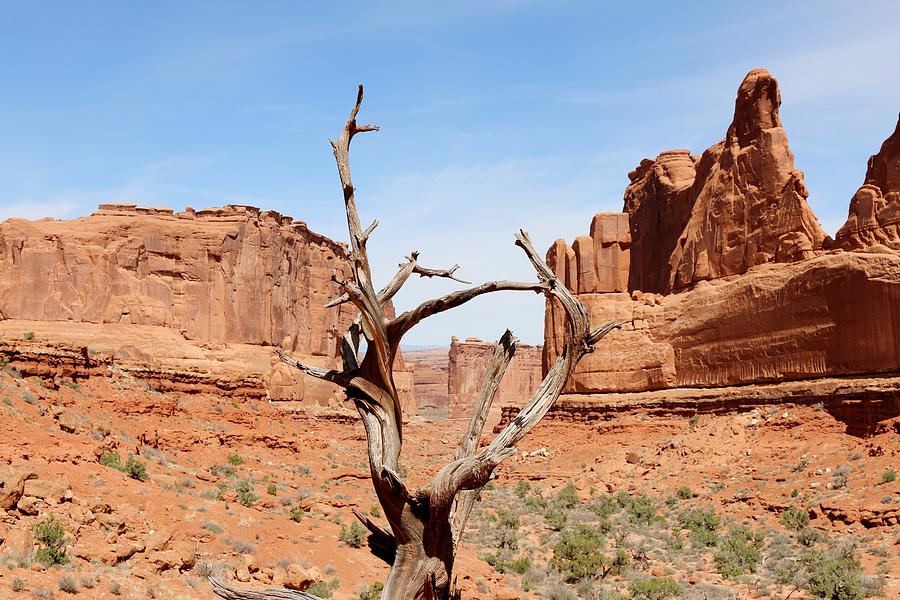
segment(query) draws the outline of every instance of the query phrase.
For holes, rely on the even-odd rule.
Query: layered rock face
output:
[[[495,348],[495,343],[482,341],[476,338],[467,338],[463,343],[454,337],[451,342],[449,354],[448,393],[449,398],[448,413],[449,418],[468,418],[476,400]],[[499,419],[501,404],[522,407],[542,380],[541,357],[542,347],[518,344],[516,353],[505,374],[495,398],[489,418],[492,423]]]
[[[663,153],[656,160],[646,160],[631,174],[621,218],[628,225],[631,235],[618,234],[620,246],[630,242],[628,267],[620,267],[617,288],[583,285],[576,249],[559,240],[547,251],[548,264],[586,306],[594,324],[617,319],[625,328],[610,334],[596,351],[583,359],[557,408],[587,402],[603,402],[604,396],[588,396],[597,393],[765,385],[769,400],[792,393],[779,382],[839,376],[895,378],[900,369],[900,253],[890,249],[896,230],[889,223],[900,192],[900,136],[895,132],[870,161],[865,183],[851,203],[851,216],[832,247],[807,205],[802,173],[796,171],[778,115],[780,99],[776,82],[765,70],[751,70],[739,88],[734,119],[723,142],[709,149],[698,159],[683,150]],[[565,324],[560,307],[548,302],[545,321],[544,373],[561,349]],[[609,212],[594,218],[612,220]]]
[[[332,273],[349,277],[345,247],[278,213],[242,206],[175,212],[170,209],[141,208],[130,205],[102,205],[92,216],[69,221],[12,219],[0,224],[0,313],[5,331],[39,332],[46,339],[91,348],[120,361],[148,365],[155,370],[206,373],[231,379],[255,376],[270,399],[321,402],[338,395],[332,386],[303,378],[273,358],[272,346],[279,346],[320,366],[336,366],[340,335],[355,315],[351,305],[325,309],[327,301],[341,292],[331,280]],[[412,393],[411,373],[401,364],[398,370],[398,386]]]
[[[413,376],[415,396],[419,409],[444,410],[448,409],[449,355],[448,347],[441,348],[406,351],[404,355],[406,361],[413,371]]]
[[[847,249],[856,249],[881,244],[900,251],[900,118],[898,123],[894,132],[883,144],[879,152],[870,157],[864,183],[856,193],[851,201],[848,219],[836,235],[836,246]]]
[[[794,169],[793,158],[778,112],[781,100],[777,82],[764,68],[749,72],[738,89],[734,119],[723,141],[704,152],[697,166],[697,175],[691,191],[690,216],[669,259],[671,290],[686,287],[698,281],[744,273],[752,266],[773,261],[784,262],[806,258],[822,248],[825,235],[806,201],[808,194],[801,171]]]

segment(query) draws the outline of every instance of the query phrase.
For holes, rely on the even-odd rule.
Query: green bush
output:
[[[647,496],[642,494],[642,495],[632,498],[627,506],[626,510],[630,521],[635,524],[650,525],[660,519],[657,513],[655,505],[652,499]]]
[[[361,548],[365,545],[365,541],[367,536],[367,531],[355,520],[350,527],[342,525],[340,530],[339,539],[351,547],[356,548]]]
[[[290,518],[296,522],[300,522],[305,514],[305,511],[298,505],[290,509]]]
[[[31,341],[35,340],[35,334],[33,331],[29,331],[24,333],[23,338],[26,341]]]
[[[810,550],[800,559],[805,571],[806,588],[812,596],[829,600],[861,600],[866,597],[867,593],[863,583],[860,562],[854,550],[850,548],[842,548],[825,552],[816,550]]]
[[[561,531],[565,526],[568,520],[568,514],[566,510],[557,506],[553,505],[548,508],[544,514],[544,518],[548,525],[555,531]]]
[[[714,508],[706,509],[696,507],[681,512],[678,516],[678,520],[681,527],[690,530],[691,534],[691,539],[695,546],[700,547],[714,546],[718,540],[718,536],[717,531],[721,524],[721,520],[715,513]]]
[[[148,475],[146,465],[133,456],[130,455],[122,469],[127,475],[133,479],[144,482],[148,479]]]
[[[622,507],[614,497],[606,495],[599,498],[590,506],[590,510],[598,516],[602,518],[606,518],[618,512]]]
[[[239,466],[244,463],[244,459],[237,453],[233,453],[228,456],[228,461],[230,465],[235,466]]]
[[[887,470],[882,475],[881,484],[885,484],[890,483],[895,481],[897,477],[896,471],[892,470]]]
[[[780,522],[786,529],[794,531],[799,531],[803,528],[808,526],[810,522],[810,517],[808,511],[802,508],[792,506],[783,511],[780,516]]]
[[[247,507],[252,507],[260,498],[253,488],[249,480],[241,480],[236,486],[237,498],[239,503]]]
[[[277,495],[277,488],[276,484],[272,483],[270,483],[267,487],[267,492],[268,494],[273,496]]]
[[[120,453],[107,450],[103,452],[98,462],[103,466],[120,470],[122,469]]]
[[[687,486],[682,486],[677,489],[676,496],[680,499],[687,500],[693,498],[693,493],[691,489]]]
[[[603,552],[605,539],[601,532],[587,525],[581,524],[574,528],[567,529],[561,534],[559,542],[553,548],[553,555],[551,563],[568,583],[600,574],[606,564]]]
[[[501,510],[497,511],[496,517],[495,538],[496,544],[498,548],[503,549],[515,550],[518,545],[518,540],[517,533],[520,526],[520,520],[518,514],[511,510]]]
[[[797,542],[806,547],[811,547],[818,542],[824,540],[824,536],[821,532],[811,527],[808,526],[800,528],[797,532]]]
[[[714,559],[718,572],[725,577],[734,578],[747,573],[755,572],[760,561],[763,537],[760,533],[754,532],[743,526],[736,526],[722,539],[714,555]]]
[[[517,497],[523,500],[528,496],[531,490],[530,483],[526,480],[521,480],[515,485],[514,492]]]
[[[651,578],[637,579],[630,583],[628,589],[632,596],[636,600],[662,600],[676,596],[680,596],[682,592],[680,587],[673,579],[665,578],[649,577]]]
[[[561,489],[554,500],[554,503],[558,506],[565,509],[571,509],[578,505],[577,491],[574,485],[570,482]]]
[[[308,593],[323,599],[327,599],[332,597],[334,591],[340,586],[340,581],[338,578],[334,578],[327,582],[318,582],[312,585],[306,590]]]
[[[354,600],[380,600],[383,589],[383,583],[377,582],[367,587],[360,588],[358,597]]]
[[[64,547],[66,543],[65,532],[62,525],[58,519],[51,514],[42,522],[36,524],[33,529],[35,541],[41,546],[35,554],[35,560],[47,566],[67,564],[69,560],[65,555]]]

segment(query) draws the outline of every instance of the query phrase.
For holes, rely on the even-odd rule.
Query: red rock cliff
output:
[[[482,341],[475,338],[469,338],[462,342],[453,337],[449,351],[448,416],[452,418],[468,418],[477,397],[495,347],[495,343]],[[498,390],[492,409],[490,420],[495,423],[499,418],[501,404],[523,406],[542,380],[541,361],[542,347],[519,344]]]
[[[624,323],[624,330],[611,333],[597,350],[582,360],[565,391],[586,398],[595,393],[757,385],[840,376],[894,378],[900,371],[900,253],[890,249],[898,231],[890,223],[900,192],[900,134],[895,132],[870,161],[865,183],[851,205],[851,216],[832,250],[808,206],[801,173],[795,169],[778,114],[780,99],[776,82],[765,70],[753,70],[742,83],[737,97],[735,116],[724,141],[706,151],[698,161],[686,151],[663,152],[656,160],[646,160],[630,175],[623,214],[600,213],[593,221],[623,219],[631,234],[618,233],[620,248],[630,241],[628,267],[620,263],[616,287],[583,284],[585,270],[579,266],[578,238],[571,248],[559,239],[547,252],[547,262],[586,306],[595,325],[612,319]],[[548,303],[545,321],[544,372],[561,349],[564,324],[560,308]],[[845,253],[843,247],[863,250]]]
[[[341,292],[330,279],[333,272],[349,277],[345,247],[278,213],[245,206],[230,206],[199,211],[144,208],[128,205],[102,205],[92,216],[68,221],[11,219],[0,224],[0,314],[5,332],[38,331],[45,339],[93,347],[116,357],[171,370],[187,370],[241,378],[254,374],[267,388],[258,394],[274,400],[311,400],[320,402],[337,395],[333,386],[304,378],[273,358],[272,346],[279,345],[322,366],[337,366],[339,337],[354,315],[351,305],[325,309],[326,302]],[[400,363],[396,382],[406,393],[413,411],[411,373]]]
[[[856,249],[881,244],[900,251],[900,118],[892,135],[886,139],[878,153],[870,157],[864,183],[856,193],[851,201],[848,219],[836,235],[836,246],[848,249]]]

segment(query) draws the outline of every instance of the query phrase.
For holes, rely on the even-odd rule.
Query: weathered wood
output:
[[[342,338],[343,370],[324,369],[303,364],[279,350],[280,359],[308,375],[341,385],[359,412],[366,433],[368,459],[373,488],[387,520],[389,531],[354,510],[370,532],[371,547],[392,565],[382,593],[382,600],[449,600],[456,549],[478,491],[494,476],[496,467],[516,452],[515,445],[546,415],[581,358],[605,335],[620,325],[612,322],[592,331],[585,309],[560,281],[534,249],[525,231],[516,234],[516,244],[521,247],[537,273],[538,282],[491,281],[426,301],[392,319],[387,316],[386,306],[412,275],[446,278],[469,284],[455,276],[458,264],[448,269],[429,269],[418,264],[418,252],[412,252],[386,286],[375,293],[366,245],[378,222],[362,231],[349,166],[349,145],[355,134],[379,129],[373,125],[359,126],[356,120],[364,94],[360,85],[355,104],[338,139],[331,141],[342,187],[350,242],[351,280],[338,282],[345,292],[328,303],[329,307],[351,302],[359,312]],[[393,368],[403,335],[425,318],[458,307],[480,296],[500,291],[527,291],[544,294],[559,301],[567,315],[567,336],[561,353],[521,413],[487,446],[478,451],[488,412],[517,345],[509,330],[500,339],[476,403],[474,413],[454,459],[441,469],[425,487],[413,491],[401,478],[400,459],[403,443],[401,402],[393,377]],[[231,588],[220,579],[211,579],[214,593],[229,600],[278,600],[286,598],[316,598],[307,594],[278,590],[242,591]],[[367,352],[360,358],[361,337],[367,341]]]

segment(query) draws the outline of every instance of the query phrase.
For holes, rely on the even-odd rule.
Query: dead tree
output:
[[[381,598],[385,600],[447,600],[450,596],[455,554],[478,491],[490,481],[497,466],[516,452],[515,445],[537,425],[555,402],[580,359],[593,350],[594,345],[619,323],[612,322],[592,331],[585,308],[559,280],[535,250],[526,232],[518,231],[515,244],[522,249],[537,273],[537,282],[491,281],[426,301],[392,319],[384,308],[412,275],[456,279],[457,266],[447,269],[429,269],[418,264],[418,254],[413,252],[385,288],[375,291],[366,245],[378,221],[363,230],[359,218],[349,164],[349,145],[356,134],[378,130],[377,126],[356,123],[364,89],[360,86],[355,104],[338,139],[331,141],[342,186],[350,239],[350,264],[352,277],[348,282],[332,277],[344,293],[327,304],[333,307],[350,301],[359,313],[342,338],[342,370],[330,370],[302,364],[279,350],[280,359],[304,373],[342,386],[360,415],[366,432],[371,481],[389,527],[383,528],[357,512],[357,516],[370,531],[370,546],[392,566]],[[508,330],[498,342],[468,426],[453,461],[442,468],[426,486],[411,490],[400,474],[400,460],[403,444],[401,401],[393,378],[393,368],[403,335],[424,319],[462,305],[481,295],[500,291],[531,291],[555,299],[566,312],[568,329],[563,349],[529,402],[492,442],[479,449],[488,412],[505,371],[515,352],[517,341]],[[286,590],[245,591],[232,588],[219,578],[212,578],[213,589],[222,599],[237,600],[315,599],[311,594]],[[366,341],[366,352],[360,357],[361,337]]]

